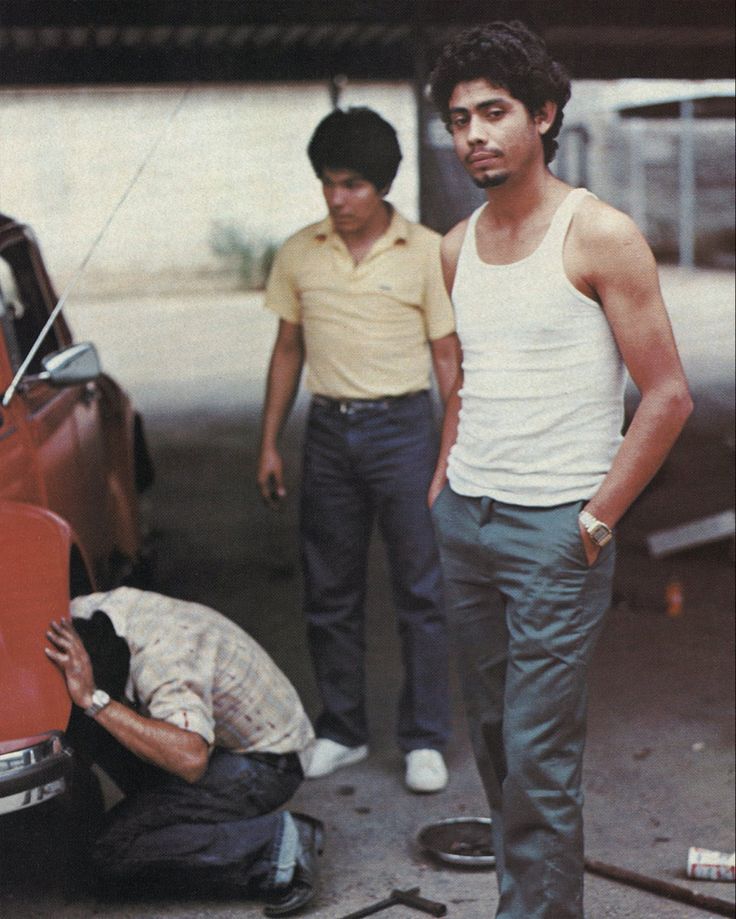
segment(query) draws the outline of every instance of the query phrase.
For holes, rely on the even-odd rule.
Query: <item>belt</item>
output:
[[[385,396],[374,399],[335,399],[319,394],[314,394],[311,398],[313,403],[323,408],[338,411],[342,414],[350,414],[363,410],[385,409],[394,403],[413,398],[427,391],[421,390],[396,396]]]

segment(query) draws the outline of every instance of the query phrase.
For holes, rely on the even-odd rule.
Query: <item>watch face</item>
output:
[[[589,532],[591,537],[599,546],[603,546],[611,539],[612,533],[606,525],[601,523],[598,523],[593,526]]]

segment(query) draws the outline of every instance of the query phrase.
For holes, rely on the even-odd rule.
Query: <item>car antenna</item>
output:
[[[125,202],[146,166],[152,157],[170,126],[178,114],[191,90],[193,84],[189,84],[167,118],[161,130],[136,170],[119,200],[109,215],[85,256],[72,279],[63,292],[40,333],[12,380],[2,399],[2,407],[6,407],[15,393],[20,382],[61,310],[80,279],[90,260],[92,255],[107,231],[117,213]]]

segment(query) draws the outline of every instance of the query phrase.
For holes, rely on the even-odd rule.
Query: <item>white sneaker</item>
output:
[[[364,745],[356,747],[350,747],[342,745],[328,738],[317,738],[307,753],[304,773],[306,778],[316,778],[325,776],[330,774],[339,768],[357,763],[365,759],[368,754],[368,747]]]
[[[432,749],[418,749],[409,752],[405,757],[406,767],[405,781],[408,788],[412,791],[419,793],[430,793],[439,791],[445,788],[448,782],[448,772],[441,753]]]

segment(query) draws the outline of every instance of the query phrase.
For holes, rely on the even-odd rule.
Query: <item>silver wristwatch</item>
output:
[[[579,513],[579,521],[592,539],[599,547],[605,546],[613,537],[613,532],[611,528],[588,512],[584,510]]]
[[[90,717],[94,717],[112,701],[108,693],[102,689],[96,688],[92,694],[92,704],[84,710],[84,714]]]

